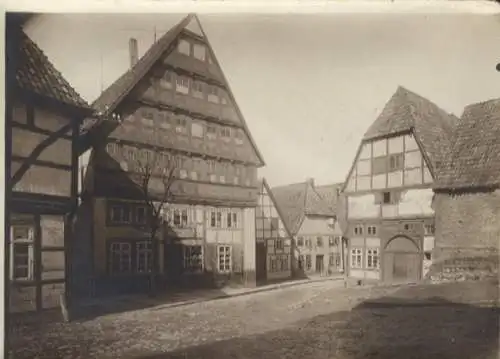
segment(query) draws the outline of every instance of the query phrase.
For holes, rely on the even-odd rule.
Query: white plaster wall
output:
[[[409,190],[403,193],[398,207],[399,211],[399,215],[405,216],[408,215],[432,215],[435,213],[431,207],[433,195],[433,192],[431,188],[426,189],[419,189]]]
[[[256,268],[256,252],[255,229],[255,208],[245,208],[243,211],[243,262],[243,271],[251,271],[255,272]]]
[[[374,218],[379,215],[379,211],[380,205],[375,204],[375,198],[374,194],[368,194],[360,196],[351,196],[347,197],[348,205],[348,219],[361,218]]]
[[[306,217],[303,222],[300,228],[298,236],[305,235],[313,235],[322,234],[327,236],[335,234],[335,230],[329,224],[329,220],[325,218]]]

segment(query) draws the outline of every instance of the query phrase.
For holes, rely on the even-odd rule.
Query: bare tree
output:
[[[172,195],[171,188],[176,179],[175,174],[176,165],[174,160],[170,156],[166,156],[162,153],[148,151],[145,156],[137,161],[137,167],[134,171],[137,177],[137,181],[141,191],[143,200],[147,208],[145,225],[151,241],[151,252],[150,293],[154,295],[156,292],[156,283],[158,271],[158,241],[156,237],[162,225],[165,225],[168,221],[163,214],[166,209],[172,201]]]

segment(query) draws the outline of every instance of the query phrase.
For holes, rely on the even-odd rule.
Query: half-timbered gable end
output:
[[[265,164],[255,144],[206,35],[195,15],[189,15],[155,42],[140,59],[137,55],[138,42],[130,38],[130,69],[100,95],[93,105],[104,120],[90,121],[82,130],[81,153],[84,190],[92,204],[94,223],[94,273],[97,290],[116,287],[121,280],[126,287],[131,281],[143,286],[144,273],[135,261],[137,245],[151,240],[146,233],[137,233],[138,214],[143,212],[144,195],[136,175],[143,165],[153,163],[153,175],[148,195],[153,199],[163,197],[164,185],[158,178],[166,169],[175,168],[168,212],[163,214],[169,226],[158,237],[158,251],[153,251],[152,246],[144,252],[149,264],[158,255],[159,271],[163,281],[194,284],[204,280],[242,281],[249,285],[255,282],[255,210],[258,198],[257,168]],[[122,270],[113,268],[115,254],[130,262],[130,266]],[[124,275],[127,279],[118,279],[119,275]]]
[[[342,269],[341,246],[341,231],[337,222],[337,212],[332,203],[324,193],[324,189],[317,191],[313,180],[311,179],[305,182],[272,188],[272,192],[283,217],[284,222],[294,238],[294,257],[295,271],[297,276],[325,275],[337,273]],[[337,191],[329,185],[327,189],[335,190],[333,196],[338,196]]]
[[[441,109],[430,101],[400,86],[377,118],[364,135],[343,189],[346,200],[346,207],[348,224],[346,234],[349,239],[349,275],[354,278],[393,281],[406,281],[419,280],[430,264],[430,253],[434,244],[434,210],[432,206],[433,196],[432,185],[450,150],[453,131],[457,118]]]
[[[89,105],[81,98],[50,62],[39,47],[22,31],[21,27],[9,25],[7,29],[9,40],[13,43],[7,47],[7,73],[15,75],[7,80],[7,144],[7,180],[9,219],[9,248],[6,261],[9,265],[10,278],[9,297],[11,311],[19,312],[59,307],[61,299],[69,300],[68,281],[71,275],[66,264],[74,259],[70,254],[70,221],[77,208],[77,155],[75,146],[80,121],[92,112]]]
[[[234,196],[235,203],[247,204],[256,200],[257,174],[256,169],[264,164],[208,40],[196,16],[190,15],[157,41],[128,71],[106,90],[94,103],[94,107],[108,118],[112,113],[121,115],[121,122],[101,121],[87,129],[82,142],[88,146],[93,142],[95,151],[100,152],[92,166],[103,169],[96,176],[93,188],[97,194],[116,190],[116,186],[109,188],[109,178],[115,176],[115,170],[132,172],[137,162],[152,153],[159,153],[161,158],[168,162],[173,158],[177,165],[176,174],[179,179],[172,190],[179,197],[201,198],[205,196],[207,200]],[[228,191],[228,185],[235,187]],[[105,138],[106,146],[101,147]]]
[[[285,223],[267,181],[264,178],[261,183],[259,194],[258,206],[256,210],[256,277],[258,282],[266,280],[273,280],[289,278],[292,274],[292,262],[293,258],[292,245],[292,236]]]

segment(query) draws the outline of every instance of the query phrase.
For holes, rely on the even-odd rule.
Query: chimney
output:
[[[314,179],[312,178],[308,178],[306,181],[314,188]]]
[[[137,39],[133,38],[130,38],[129,43],[129,48],[130,64],[131,69],[138,61],[138,46]]]

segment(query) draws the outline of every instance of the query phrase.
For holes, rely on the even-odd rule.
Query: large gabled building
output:
[[[333,187],[329,186],[318,191],[313,180],[309,178],[306,182],[276,187],[271,189],[286,226],[293,237],[293,269],[295,277],[325,276],[337,274],[343,269],[342,254],[342,233],[337,218],[337,213],[334,203],[327,194],[330,189],[334,191],[331,196],[338,197],[338,192]]]
[[[196,15],[189,15],[155,42],[142,58],[137,57],[137,41],[130,39],[130,54],[131,68],[100,95],[93,105],[105,118],[120,117],[121,121],[97,121],[84,130],[81,152],[82,194],[87,209],[81,217],[93,225],[88,236],[90,240],[85,250],[90,253],[91,263],[87,274],[96,292],[143,289],[147,282],[153,255],[157,256],[162,283],[181,285],[188,284],[198,285],[232,283],[255,285],[255,211],[259,189],[256,169],[265,164],[251,135],[207,37]],[[170,227],[157,239],[159,250],[154,253],[147,236],[140,228],[144,224],[146,207],[133,179],[137,160],[147,159],[154,155],[165,161],[158,165],[158,176],[166,165],[176,163],[176,180],[172,187],[173,202],[165,214]],[[160,196],[163,189],[161,185],[150,190],[153,199]]]
[[[457,274],[462,275],[468,272],[498,270],[498,253],[500,242],[500,99],[494,99],[467,106],[454,133],[451,149],[439,171],[437,180],[434,185],[435,197],[434,206],[436,213],[436,233],[434,257],[437,272],[446,272],[446,267]]]
[[[430,101],[402,87],[398,88],[377,118],[364,135],[343,189],[347,204],[347,230],[344,235],[348,238],[348,249],[349,255],[348,276],[357,280],[379,280],[389,282],[410,282],[420,280],[432,260],[431,254],[434,243],[434,210],[432,206],[433,192],[432,188],[436,174],[444,163],[449,152],[453,131],[457,118],[441,109]]]
[[[19,14],[9,14],[7,18],[6,75],[6,190],[7,228],[6,239],[7,249],[6,253],[8,306],[9,312],[27,312],[64,306],[71,298],[72,272],[72,222],[77,209],[78,157],[76,146],[80,125],[84,118],[92,113],[90,106],[86,103],[48,59],[43,52],[23,31],[23,18],[19,18]]]

